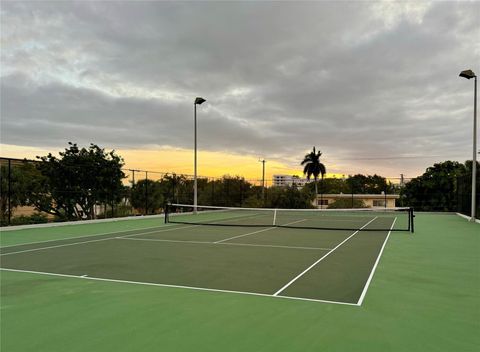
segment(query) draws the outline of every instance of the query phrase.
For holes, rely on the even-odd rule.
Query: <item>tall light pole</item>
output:
[[[476,163],[477,145],[476,147],[477,139],[477,77],[472,70],[466,70],[461,72],[459,76],[465,78],[469,79],[474,78],[474,109],[473,132],[473,148],[472,171],[472,184],[471,207],[471,217],[470,221],[475,222],[476,216]]]
[[[196,97],[194,103],[194,214],[198,213],[197,212],[197,122],[196,105],[200,105],[206,101],[206,100],[200,97]]]

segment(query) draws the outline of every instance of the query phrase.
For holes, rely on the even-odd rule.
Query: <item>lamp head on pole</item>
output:
[[[205,99],[200,97],[196,97],[194,104],[197,105],[199,105],[205,102],[206,101]]]
[[[462,71],[459,75],[461,77],[469,79],[474,78],[476,77],[475,73],[471,70],[466,70]]]

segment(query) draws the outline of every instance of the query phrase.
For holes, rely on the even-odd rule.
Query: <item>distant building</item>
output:
[[[326,208],[335,201],[339,199],[351,199],[360,200],[364,202],[367,207],[376,208],[395,208],[395,200],[401,196],[394,194],[352,194],[324,194],[322,195],[318,194],[316,198],[312,204],[318,208]]]
[[[305,178],[302,178],[298,176],[294,175],[273,175],[273,186],[283,187],[296,185],[298,188],[302,188],[306,183],[311,182]]]

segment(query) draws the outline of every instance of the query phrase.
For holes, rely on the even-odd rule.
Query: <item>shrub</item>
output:
[[[11,220],[11,225],[22,225],[33,224],[46,223],[48,222],[48,218],[45,214],[39,213],[35,213],[29,216],[22,215],[22,216],[13,217]]]
[[[364,202],[363,200],[355,199],[354,198],[352,203],[352,199],[341,198],[343,199],[338,199],[333,202],[333,203],[329,204],[327,208],[330,209],[339,209],[360,208],[365,208],[367,207]]]

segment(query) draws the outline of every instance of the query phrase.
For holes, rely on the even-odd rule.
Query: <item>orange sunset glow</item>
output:
[[[119,149],[115,151],[125,160],[125,169],[131,169],[144,170],[165,173],[173,173],[189,175],[193,174],[193,151],[188,149],[161,148],[157,150],[149,149]],[[255,183],[262,179],[262,165],[259,161],[259,157],[222,152],[200,151],[198,155],[199,159],[199,165],[198,172],[199,176],[212,177],[220,177],[225,175],[240,176]],[[51,148],[51,149],[9,145],[1,144],[0,149],[1,155],[21,159],[25,158],[30,159],[50,153],[55,155],[60,149]],[[297,168],[272,160],[266,160],[266,178],[268,186],[274,174],[285,174],[302,176],[302,168],[299,164]],[[342,177],[343,174],[327,173],[326,177]],[[149,178],[156,178],[156,174],[150,174]]]

